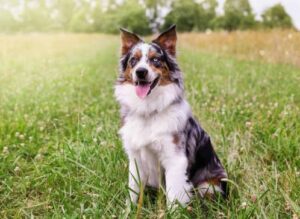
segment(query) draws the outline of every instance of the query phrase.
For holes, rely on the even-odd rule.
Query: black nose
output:
[[[140,69],[139,67],[136,71],[136,75],[138,79],[145,79],[148,72],[149,71],[145,68],[140,67]]]

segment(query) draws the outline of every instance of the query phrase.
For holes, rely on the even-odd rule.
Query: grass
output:
[[[192,211],[180,207],[174,211],[168,211],[164,204],[164,197],[159,197],[157,201],[151,201],[148,195],[144,196],[142,209],[132,206],[130,214],[126,209],[125,201],[128,195],[127,184],[127,160],[117,133],[119,122],[118,107],[113,96],[113,86],[117,73],[119,40],[117,36],[74,34],[28,34],[26,35],[0,35],[0,218],[48,217],[59,218],[135,218],[298,218],[300,213],[300,168],[300,122],[300,98],[299,93],[300,71],[293,62],[284,64],[276,62],[268,63],[260,59],[240,59],[239,54],[229,53],[225,55],[210,49],[201,48],[199,40],[196,49],[191,47],[191,42],[181,40],[179,46],[179,61],[184,74],[186,89],[186,95],[196,115],[212,138],[220,158],[228,171],[231,182],[230,199],[226,201],[194,200]],[[184,34],[180,39],[184,39],[189,36]],[[192,39],[198,35],[189,35]]]
[[[186,42],[193,48],[207,52],[211,52],[228,56],[234,56],[244,60],[262,60],[269,63],[275,63],[291,64],[300,67],[300,33],[293,30],[279,30],[274,29],[267,31],[238,31],[230,33],[226,32],[208,32],[204,34],[194,33],[182,34],[182,41]]]

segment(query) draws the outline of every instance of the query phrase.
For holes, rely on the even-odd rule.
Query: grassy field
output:
[[[260,51],[255,41],[262,33],[242,33],[253,40],[244,40],[244,45],[240,44],[238,34],[229,35],[232,43],[228,42],[225,53],[221,48],[223,35],[185,34],[179,37],[179,61],[184,74],[187,97],[191,104],[195,114],[212,138],[220,158],[228,171],[231,182],[230,197],[228,201],[216,200],[217,201],[195,200],[192,205],[193,210],[181,208],[171,212],[166,209],[163,198],[153,201],[146,195],[141,209],[132,208],[130,214],[125,205],[127,194],[127,160],[117,133],[119,122],[118,107],[113,96],[113,87],[118,68],[119,37],[115,36],[75,34],[21,35],[0,35],[0,218],[38,217],[69,218],[213,218],[299,218],[300,210],[300,94],[299,86],[300,82],[299,56],[293,59],[282,59],[274,58],[270,64],[268,57],[252,51]],[[276,41],[278,35],[265,33],[265,43],[259,42],[266,54],[271,54],[275,57],[280,57],[280,53],[271,46],[265,46],[271,41],[283,47],[293,48],[295,52],[288,54],[299,54],[299,41],[286,41],[284,37]],[[285,36],[299,39],[300,33],[290,33],[278,32]]]

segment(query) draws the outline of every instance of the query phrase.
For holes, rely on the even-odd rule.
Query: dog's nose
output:
[[[136,75],[138,79],[145,79],[148,72],[149,71],[145,68],[141,67],[136,70]]]

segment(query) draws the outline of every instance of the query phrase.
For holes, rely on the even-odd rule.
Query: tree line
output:
[[[118,33],[118,27],[124,27],[130,30],[145,35],[164,29],[175,23],[179,31],[186,31],[225,30],[231,31],[236,30],[272,28],[293,28],[293,24],[291,18],[286,12],[282,5],[277,4],[265,10],[261,16],[261,20],[256,19],[248,0],[226,0],[224,6],[222,15],[217,15],[216,10],[218,4],[217,0],[154,0],[126,0],[122,1],[112,0],[49,0],[26,0],[22,1],[0,0],[0,32],[9,32],[56,31],[89,32]]]

